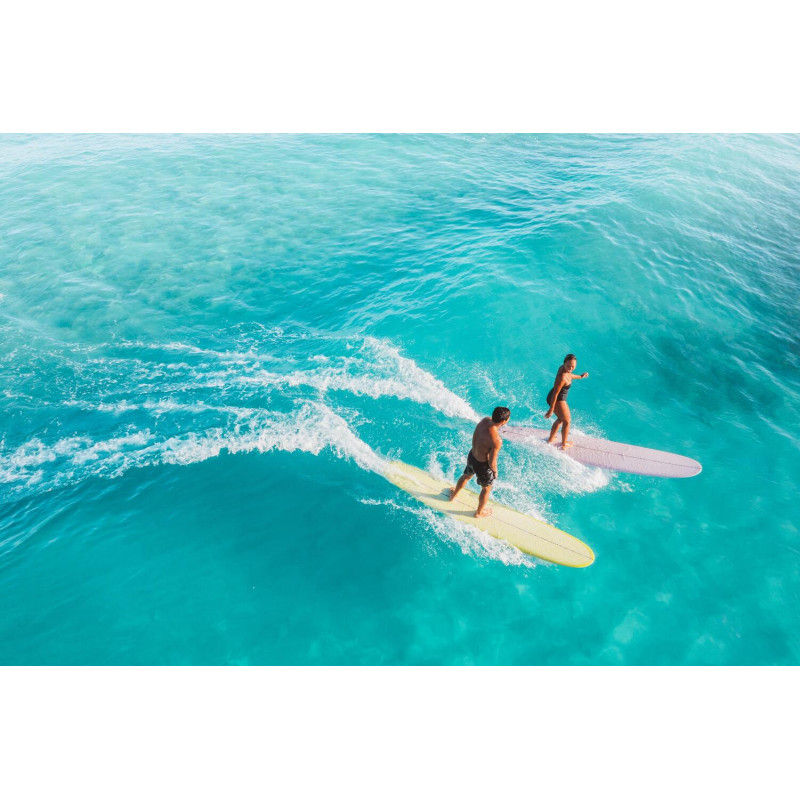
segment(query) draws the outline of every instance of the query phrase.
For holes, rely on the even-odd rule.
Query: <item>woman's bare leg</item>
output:
[[[559,426],[562,424],[562,420],[558,417],[557,417],[551,428],[550,434],[547,443],[552,444],[555,440]]]
[[[566,401],[558,401],[556,404],[556,413],[558,414],[559,420],[563,422],[562,437],[562,449],[566,450],[574,444],[570,441],[568,439],[569,430],[571,425],[571,414],[568,405]]]

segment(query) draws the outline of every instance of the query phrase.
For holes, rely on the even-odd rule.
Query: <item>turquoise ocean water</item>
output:
[[[800,136],[17,136],[0,138],[0,664],[797,664],[800,659],[800,539],[796,499],[800,462]],[[380,476],[385,460],[397,458],[451,479],[461,471],[475,420],[500,403],[512,409],[512,423],[543,426],[544,397],[567,351],[591,377],[574,385],[570,399],[577,431],[692,456],[705,467],[696,479],[674,480],[608,473],[509,442],[502,452],[495,498],[544,519],[591,544],[597,561],[583,571],[545,564],[421,507]]]

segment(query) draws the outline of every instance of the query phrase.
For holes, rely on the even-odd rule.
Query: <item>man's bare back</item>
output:
[[[472,439],[472,451],[475,458],[479,461],[484,462],[489,461],[490,455],[496,453],[502,445],[496,426],[492,421],[490,417],[484,417],[477,425],[474,431]],[[496,458],[494,467],[496,467]]]

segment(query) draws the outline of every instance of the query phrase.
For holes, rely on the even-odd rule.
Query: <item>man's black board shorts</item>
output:
[[[477,481],[480,486],[485,487],[491,486],[496,478],[495,474],[491,468],[488,461],[483,462],[476,459],[470,449],[467,459],[467,464],[463,474],[469,476],[475,475]]]

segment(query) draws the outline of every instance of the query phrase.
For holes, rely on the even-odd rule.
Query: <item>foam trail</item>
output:
[[[332,390],[373,398],[392,397],[428,405],[451,418],[477,421],[480,417],[470,405],[412,360],[401,355],[398,348],[386,341],[369,336],[355,346],[337,337],[321,337],[315,339],[329,351],[305,355],[306,363],[288,373],[264,368],[264,362],[284,364],[298,360],[290,353],[283,353],[281,357],[254,350],[255,343],[249,342],[250,349],[243,353],[209,350],[181,343],[147,344],[141,342],[115,344],[116,348],[148,349],[155,352],[189,354],[207,359],[204,363],[191,365],[186,363],[151,363],[113,357],[91,360],[99,369],[111,367],[121,368],[127,377],[136,376],[139,382],[135,388],[138,394],[146,392],[172,393],[208,389],[225,389],[233,386],[282,389],[308,387],[323,395]],[[99,409],[112,412],[130,410],[128,400],[105,397]]]
[[[298,370],[285,374],[261,370],[252,375],[244,375],[234,379],[238,383],[264,386],[309,387],[323,393],[330,391],[346,391],[358,396],[366,396],[376,399],[383,397],[394,397],[428,405],[452,418],[462,418],[476,422],[481,418],[468,403],[446,388],[443,383],[428,372],[418,367],[414,361],[400,355],[398,349],[383,341],[368,337],[362,343],[357,356],[327,356],[320,354],[310,357],[311,361],[322,365],[306,370]]]
[[[301,451],[317,455],[324,449],[329,449],[339,457],[355,461],[362,468],[382,475],[390,465],[356,435],[342,418],[323,405],[309,402],[294,414],[282,415],[266,412],[256,416],[247,430],[231,433],[218,429],[201,434],[190,434],[167,439],[162,446],[162,461],[166,463],[187,464],[216,456],[224,449],[231,453],[283,451],[288,452]]]
[[[48,445],[36,438],[8,454],[0,452],[0,482],[19,487],[37,485],[37,489],[52,488],[95,476],[115,478],[132,468],[164,464],[190,464],[216,457],[225,449],[230,453],[284,451],[288,452],[301,451],[317,455],[326,448],[340,458],[352,460],[364,469],[383,475],[390,465],[352,431],[345,420],[322,404],[307,402],[288,414],[253,409],[237,418],[231,429],[220,427],[158,439],[150,430],[131,430],[126,434],[95,442],[87,437],[70,437]]]
[[[409,390],[408,397],[419,402],[426,402],[451,417],[468,419],[477,422],[481,417],[468,403],[446,388],[443,383],[426,371],[416,365],[414,361],[400,355],[399,349],[384,341],[367,336],[361,351],[371,351],[376,357],[377,365],[384,369],[391,375],[395,375]]]

